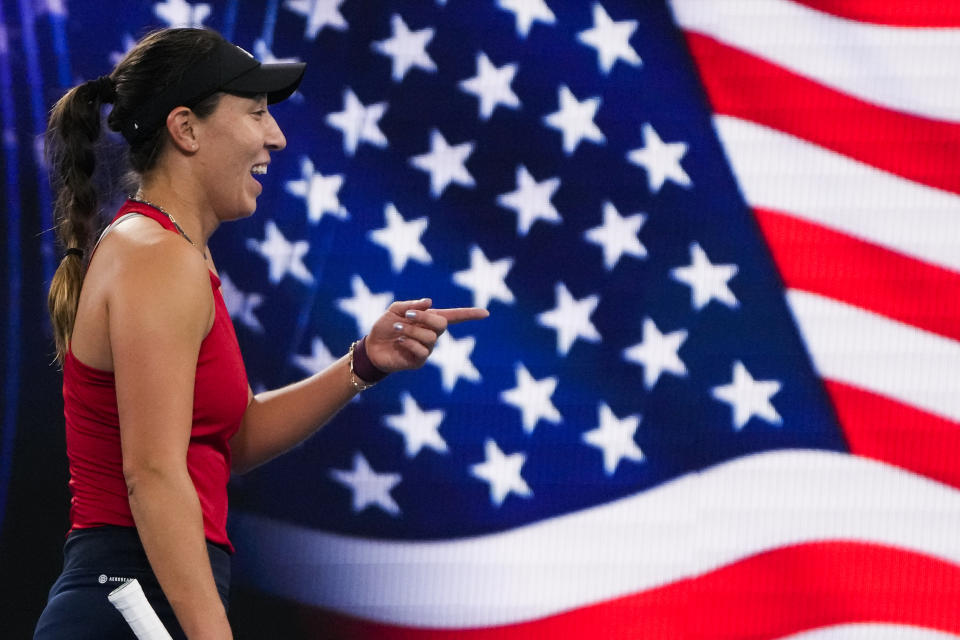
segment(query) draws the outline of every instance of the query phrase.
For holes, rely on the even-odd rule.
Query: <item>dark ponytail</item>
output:
[[[100,225],[98,196],[94,183],[96,164],[95,149],[101,133],[100,111],[102,103],[113,101],[114,94],[111,77],[106,77],[74,87],[56,103],[51,113],[46,134],[46,146],[55,195],[54,214],[57,239],[67,251],[54,275],[48,296],[48,305],[54,332],[58,360],[62,362],[72,330],[82,283],[85,260]]]
[[[110,74],[74,87],[59,100],[51,111],[45,142],[52,183],[55,195],[54,216],[57,238],[65,253],[51,283],[48,302],[58,361],[62,363],[73,329],[84,273],[101,226],[100,205],[115,194],[98,192],[96,185],[98,141],[101,137],[101,111],[104,103],[114,104],[106,122],[111,130],[119,132],[139,107],[179,80],[185,71],[209,54],[224,39],[218,33],[205,29],[177,28],[152,32],[139,41]],[[154,167],[166,142],[166,128],[162,126],[138,140],[127,149],[127,164],[133,173],[126,182],[136,186],[142,175]],[[205,118],[215,110],[221,94],[215,94],[191,108],[198,117]],[[113,176],[105,176],[105,183],[112,185],[119,181]]]

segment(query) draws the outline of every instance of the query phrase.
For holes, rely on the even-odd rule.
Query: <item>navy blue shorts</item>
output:
[[[135,636],[119,612],[107,599],[109,593],[127,579],[136,578],[154,609],[173,638],[182,640],[185,636],[151,569],[135,528],[105,526],[71,532],[64,547],[64,569],[49,593],[47,604],[37,624],[33,640],[135,640]],[[225,607],[228,603],[230,575],[230,556],[226,550],[208,542],[207,547],[217,588]]]

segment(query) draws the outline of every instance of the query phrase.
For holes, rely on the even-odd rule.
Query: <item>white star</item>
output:
[[[392,203],[388,203],[385,208],[386,227],[375,230],[371,230],[368,234],[372,241],[387,249],[390,253],[393,272],[400,273],[409,259],[413,259],[423,264],[429,264],[433,261],[420,239],[428,226],[428,219],[424,217],[407,222]]]
[[[687,370],[683,362],[678,355],[678,351],[687,337],[687,332],[683,330],[674,331],[668,334],[661,333],[651,318],[645,318],[643,326],[643,341],[623,351],[624,359],[644,366],[644,382],[647,389],[652,389],[662,374],[666,372],[682,377],[687,376]]]
[[[338,9],[345,0],[286,0],[284,7],[294,13],[307,18],[303,37],[313,41],[323,28],[328,27],[338,31],[342,31],[348,29],[348,24]]]
[[[167,23],[168,27],[182,27],[203,28],[203,22],[211,13],[210,4],[202,3],[193,6],[184,0],[165,0],[154,5],[154,12],[157,17]]]
[[[391,22],[393,34],[391,38],[373,43],[372,47],[376,52],[392,57],[392,77],[394,81],[399,82],[403,80],[407,72],[414,66],[430,72],[435,72],[437,68],[434,62],[426,51],[426,48],[434,36],[434,30],[430,28],[425,28],[418,31],[410,31],[400,15],[394,14],[391,18]]]
[[[589,98],[580,103],[566,85],[561,85],[558,90],[559,110],[544,117],[544,123],[562,132],[564,153],[571,156],[581,141],[586,139],[599,144],[605,143],[605,137],[593,120],[600,105],[601,101],[599,97]]]
[[[42,0],[37,7],[39,13],[44,13],[45,12],[49,14],[63,17],[67,17],[67,10],[65,4],[65,0]]]
[[[135,39],[128,33],[123,34],[123,47],[122,51],[114,51],[109,54],[110,61],[113,66],[117,66],[119,63],[136,44]],[[3,33],[2,25],[0,25],[0,37]]]
[[[635,442],[635,435],[641,420],[641,416],[637,415],[628,416],[622,419],[618,419],[606,403],[599,403],[598,408],[598,416],[599,426],[595,429],[584,433],[582,437],[585,442],[602,450],[604,463],[604,468],[606,475],[611,476],[615,473],[620,461],[625,458],[640,463],[644,458],[644,454]]]
[[[512,493],[522,497],[529,497],[534,494],[521,475],[521,471],[526,459],[525,454],[519,452],[507,455],[502,452],[494,440],[488,439],[485,443],[485,461],[471,466],[471,474],[489,484],[491,502],[497,507],[501,506],[508,495]]]
[[[453,281],[458,285],[471,290],[473,294],[473,306],[486,308],[491,300],[498,300],[506,304],[513,304],[514,296],[504,281],[513,265],[513,258],[503,258],[494,262],[489,261],[478,245],[472,245],[470,251],[471,264],[469,269],[460,271],[453,274]]]
[[[472,363],[469,357],[475,346],[475,338],[470,336],[457,340],[447,331],[438,337],[433,352],[426,362],[440,369],[443,389],[450,394],[460,378],[464,378],[470,381],[477,382],[481,381],[481,375]]]
[[[729,280],[737,274],[739,268],[734,264],[713,264],[698,243],[694,242],[690,246],[691,265],[683,267],[677,267],[671,270],[671,274],[674,279],[690,286],[691,290],[691,302],[695,309],[699,311],[707,305],[711,300],[715,299],[731,308],[739,307],[739,302],[729,287]]]
[[[502,105],[515,109],[521,105],[518,97],[513,91],[510,85],[514,78],[518,68],[516,64],[507,64],[498,68],[493,65],[485,53],[481,52],[477,56],[477,72],[476,76],[460,82],[459,86],[464,91],[479,97],[479,115],[482,120],[488,120],[491,116],[497,105]]]
[[[560,179],[556,177],[548,179],[538,183],[528,171],[524,165],[519,165],[516,171],[516,177],[517,189],[512,192],[499,195],[497,201],[500,206],[513,209],[517,215],[517,227],[519,236],[526,236],[533,224],[538,220],[543,220],[552,224],[559,224],[563,220],[550,200],[561,185]]]
[[[313,277],[303,262],[303,258],[309,250],[309,243],[305,240],[288,242],[272,220],[267,220],[265,227],[265,238],[262,242],[251,238],[247,241],[248,248],[257,252],[269,262],[269,281],[273,284],[279,283],[287,273],[302,282],[309,284],[313,282]]]
[[[603,202],[603,224],[588,230],[584,233],[584,237],[590,242],[602,247],[604,255],[604,263],[607,270],[612,270],[624,254],[640,258],[647,257],[647,251],[638,238],[638,233],[646,220],[646,216],[640,212],[627,217],[622,217],[611,202]]]
[[[666,180],[670,180],[682,187],[687,188],[692,185],[692,181],[681,166],[681,161],[688,149],[687,143],[681,142],[664,143],[650,123],[645,123],[642,127],[644,146],[629,152],[627,158],[634,164],[642,166],[646,170],[650,190],[654,193],[658,193]]]
[[[409,393],[404,392],[402,396],[403,414],[383,416],[383,421],[386,425],[400,433],[405,441],[407,458],[414,458],[425,445],[439,453],[448,453],[448,448],[446,442],[439,433],[438,429],[444,418],[444,412],[440,410],[423,411]]]
[[[536,317],[540,325],[557,330],[557,349],[558,355],[566,355],[574,342],[579,338],[592,343],[601,342],[601,337],[596,328],[590,320],[590,316],[595,310],[600,300],[599,295],[591,295],[579,300],[574,299],[564,283],[558,282],[555,286],[556,306],[551,310],[541,313]]]
[[[473,187],[475,182],[472,176],[465,167],[465,163],[473,151],[475,146],[473,142],[466,142],[453,146],[449,145],[439,130],[433,129],[431,133],[431,149],[429,153],[412,157],[409,161],[413,166],[430,174],[431,192],[434,198],[439,198],[451,182],[467,187]]]
[[[513,12],[515,16],[517,33],[525,39],[534,21],[538,20],[547,24],[555,24],[556,18],[544,0],[498,0],[498,5],[501,9]]]
[[[583,43],[596,49],[600,68],[607,75],[619,58],[632,66],[639,66],[642,62],[640,57],[628,42],[630,38],[637,28],[638,24],[636,20],[626,20],[614,22],[600,4],[596,2],[593,6],[593,14],[594,24],[593,28],[580,32],[577,37]]]
[[[524,431],[528,434],[532,433],[540,419],[555,424],[559,424],[563,418],[551,401],[551,397],[556,388],[558,381],[556,377],[548,377],[541,380],[535,380],[522,363],[518,363],[515,369],[517,383],[516,387],[504,391],[500,394],[502,401],[513,406],[521,411]]]
[[[326,212],[340,219],[349,219],[348,211],[339,202],[338,193],[343,184],[344,179],[343,175],[336,175],[326,176],[314,170],[314,166],[311,160],[305,156],[301,160],[301,180],[286,181],[286,191],[295,196],[304,198],[308,211],[308,219],[313,223],[318,223]]]
[[[314,337],[311,342],[311,354],[308,356],[297,354],[293,355],[292,360],[295,365],[310,375],[317,373],[324,370],[329,366],[338,360],[330,351],[319,337]]]
[[[365,335],[393,301],[393,292],[385,292],[377,294],[372,293],[359,275],[354,275],[351,280],[353,297],[339,299],[335,302],[340,310],[354,317],[357,325],[358,335]]]
[[[239,319],[245,326],[258,333],[264,330],[258,318],[254,315],[254,311],[263,303],[264,297],[257,293],[246,294],[237,288],[225,271],[219,275],[221,283],[221,294],[231,317]]]
[[[364,106],[350,88],[344,90],[344,107],[342,111],[328,114],[325,121],[330,125],[340,130],[343,134],[344,152],[350,156],[354,155],[360,142],[367,142],[379,148],[384,148],[388,146],[388,140],[379,128],[379,120],[384,114],[388,106],[387,101]]]
[[[400,474],[392,473],[386,473],[380,474],[373,470],[363,455],[357,451],[354,457],[352,470],[345,470],[333,469],[329,471],[332,479],[349,488],[353,493],[352,507],[354,512],[359,512],[370,506],[378,507],[392,516],[400,515],[400,508],[389,493],[401,480]]]
[[[713,397],[730,405],[733,410],[733,425],[735,430],[739,431],[745,426],[752,416],[756,416],[774,425],[782,425],[782,419],[772,404],[770,400],[781,388],[781,383],[776,380],[755,380],[740,360],[734,362],[733,369],[733,378],[730,384],[715,387],[711,390]]]
[[[288,58],[279,58],[275,56],[263,38],[258,38],[254,43],[253,48],[253,52],[256,59],[265,64],[270,63],[278,63],[297,62],[300,60],[296,57]]]

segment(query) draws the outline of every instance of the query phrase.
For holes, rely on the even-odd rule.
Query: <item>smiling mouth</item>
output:
[[[267,164],[260,164],[252,166],[251,173],[255,175],[265,175],[267,172]]]

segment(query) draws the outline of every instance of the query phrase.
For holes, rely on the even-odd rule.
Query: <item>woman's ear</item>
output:
[[[172,110],[167,117],[166,126],[172,142],[180,151],[187,153],[192,153],[198,150],[198,142],[194,125],[197,120],[195,115],[189,107],[179,106]]]

